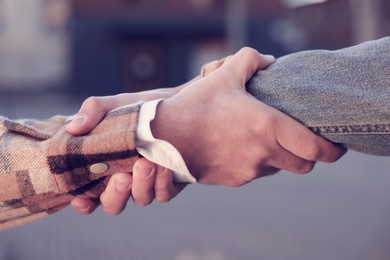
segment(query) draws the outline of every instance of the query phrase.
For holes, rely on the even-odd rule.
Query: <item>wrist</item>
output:
[[[167,100],[163,100],[157,105],[155,117],[151,122],[150,125],[153,136],[157,139],[165,140],[165,141],[169,142],[175,146],[177,149],[177,147],[173,144],[177,142],[171,142],[174,138],[172,137],[172,133],[174,133],[173,128],[175,123],[173,122],[174,118],[174,116],[171,112],[170,104]]]
[[[191,150],[191,146],[188,139],[191,136],[190,129],[187,129],[190,124],[187,122],[188,118],[182,113],[182,109],[177,108],[172,101],[169,99],[160,102],[157,107],[155,116],[154,120],[150,124],[151,132],[156,139],[160,139],[166,141],[175,147],[183,158],[192,175],[191,162],[190,160],[192,151]]]

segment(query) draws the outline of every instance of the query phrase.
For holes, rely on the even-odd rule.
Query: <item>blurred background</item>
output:
[[[385,36],[390,34],[390,1],[382,0],[122,0],[0,0],[0,110],[2,115],[14,118],[27,117],[44,118],[57,114],[71,114],[76,112],[83,99],[92,95],[105,95],[178,85],[198,74],[202,64],[234,52],[244,46],[251,46],[262,52],[280,56],[293,52],[310,49],[338,49]],[[135,207],[130,203],[125,213],[115,218],[108,217],[99,211],[88,217],[78,215],[69,208],[46,219],[15,229],[0,233],[0,260],[33,259],[157,259],[188,260],[267,259],[277,260],[296,259],[390,260],[390,202],[390,160],[351,152],[333,165],[318,165],[312,174],[303,177],[284,172],[271,178],[265,178],[238,189],[193,185],[167,205],[154,204],[146,208]]]
[[[233,53],[243,46],[250,46],[262,52],[279,56],[302,50],[318,48],[335,49],[388,35],[390,30],[390,2],[383,0],[262,0],[164,0],[35,0],[31,1],[15,0],[0,0],[0,92],[19,93],[46,91],[53,93],[59,92],[71,95],[102,95],[161,87],[175,86],[184,82],[197,74],[201,65],[208,61]]]

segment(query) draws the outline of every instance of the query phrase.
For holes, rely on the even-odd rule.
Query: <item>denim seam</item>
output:
[[[390,133],[390,124],[378,124],[372,125],[367,124],[363,125],[353,125],[321,126],[309,127],[312,131],[318,134],[372,134],[385,134]]]

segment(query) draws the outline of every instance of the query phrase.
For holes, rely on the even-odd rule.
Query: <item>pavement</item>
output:
[[[354,260],[390,260],[390,254],[390,161],[388,157],[376,157],[350,152],[334,165],[318,164],[312,173],[304,176],[284,172],[255,181],[243,187],[233,188],[193,185],[185,189],[177,198],[166,204],[155,203],[145,208],[134,206],[130,201],[125,212],[117,217],[108,217],[100,210],[89,216],[82,216],[75,213],[70,207],[45,219],[0,233],[0,260],[79,260],[121,259],[144,260],[232,260],[238,259],[251,260],[327,260],[331,259]],[[55,114],[71,114],[76,112],[81,100],[68,96],[51,95],[11,96],[0,96],[0,114],[15,118],[45,118]]]

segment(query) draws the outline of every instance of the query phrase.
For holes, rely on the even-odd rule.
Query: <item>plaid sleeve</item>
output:
[[[57,116],[45,121],[23,120],[14,121],[4,118],[0,118],[0,230],[22,224],[46,216],[67,206],[77,194],[89,198],[98,198],[105,187],[104,177],[117,172],[130,172],[134,163],[138,156],[135,146],[135,132],[141,104],[137,104],[119,108],[108,113],[102,122],[92,131],[87,135],[79,137],[71,136],[65,132],[65,125],[71,121],[67,117]],[[103,169],[95,171],[90,167],[97,164],[104,165]]]

